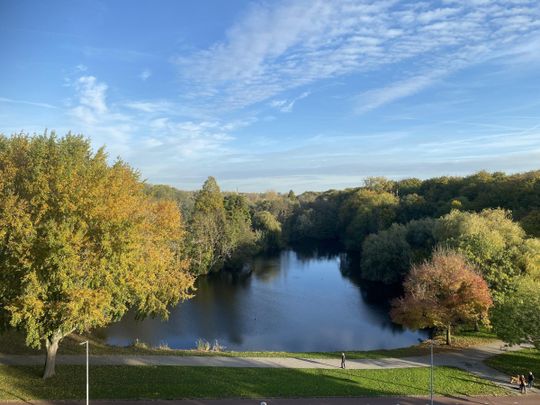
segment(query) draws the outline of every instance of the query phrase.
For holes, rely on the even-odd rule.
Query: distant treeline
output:
[[[175,200],[181,209],[188,232],[189,247],[186,251],[190,256],[195,272],[200,274],[226,267],[236,268],[242,265],[247,258],[261,251],[278,250],[283,246],[299,243],[339,243],[343,249],[361,256],[362,275],[369,279],[391,283],[401,281],[412,263],[429,256],[434,246],[448,240],[440,223],[451,220],[463,222],[457,233],[466,232],[467,224],[481,217],[484,225],[492,228],[501,221],[518,221],[523,241],[540,236],[540,171],[509,175],[500,172],[490,173],[483,171],[467,177],[440,177],[424,180],[413,178],[395,181],[382,177],[367,178],[361,187],[321,192],[306,192],[296,196],[294,192],[238,193],[221,192],[214,178],[209,178],[198,192],[189,192],[162,185],[147,185],[147,193],[155,197]],[[457,212],[481,213],[485,209],[502,209],[491,213],[460,217]]]

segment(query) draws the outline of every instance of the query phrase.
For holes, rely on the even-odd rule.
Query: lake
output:
[[[387,287],[366,283],[346,271],[346,256],[342,254],[301,253],[287,249],[276,256],[253,259],[253,273],[245,275],[222,272],[201,277],[196,281],[197,290],[194,298],[173,308],[168,321],[164,322],[158,319],[147,319],[139,322],[129,315],[122,320],[101,331],[109,344],[124,346],[132,344],[136,339],[152,346],[167,344],[170,348],[195,349],[197,339],[202,338],[212,342],[216,339],[228,350],[246,351],[259,350],[282,351],[330,351],[387,349],[413,345],[426,336],[423,332],[406,330],[392,323],[388,315],[389,301]]]

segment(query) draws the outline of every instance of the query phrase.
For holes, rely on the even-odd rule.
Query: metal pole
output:
[[[433,341],[431,341],[430,350],[431,365],[430,372],[430,399],[431,405],[433,405]]]
[[[89,405],[89,343],[90,342],[86,341],[79,344],[82,345],[86,345],[86,405]]]

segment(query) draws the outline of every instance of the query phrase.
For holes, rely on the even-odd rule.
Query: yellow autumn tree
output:
[[[0,313],[8,324],[24,332],[27,345],[35,347],[45,344],[47,355],[44,378],[54,375],[56,351],[61,340],[75,331],[82,332],[105,325],[122,317],[131,308],[141,316],[168,316],[168,306],[189,298],[194,280],[188,271],[188,264],[182,253],[184,233],[180,212],[174,202],[153,200],[145,195],[138,174],[121,160],[109,165],[103,148],[94,153],[87,139],[69,134],[59,139],[54,135],[30,136],[22,134],[10,137],[0,135]]]

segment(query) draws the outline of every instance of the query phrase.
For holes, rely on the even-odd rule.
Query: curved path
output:
[[[185,366],[236,367],[281,368],[310,368],[331,369],[340,367],[340,359],[315,359],[282,357],[278,358],[248,357],[195,356],[139,355],[101,355],[99,356],[90,356],[90,365],[126,365],[141,366],[152,365]],[[448,353],[435,353],[434,360],[434,366],[451,366],[466,370],[478,376],[511,389],[515,391],[515,386],[510,386],[508,376],[487,366],[483,361],[490,357],[511,350],[519,350],[519,346],[504,349],[501,341]],[[368,359],[355,359],[347,360],[347,369],[375,369],[425,367],[430,365],[430,356],[418,356],[416,357]],[[42,365],[45,359],[43,355],[8,355],[0,354],[0,365]],[[58,355],[56,364],[67,364],[84,365],[86,360],[84,355]]]

